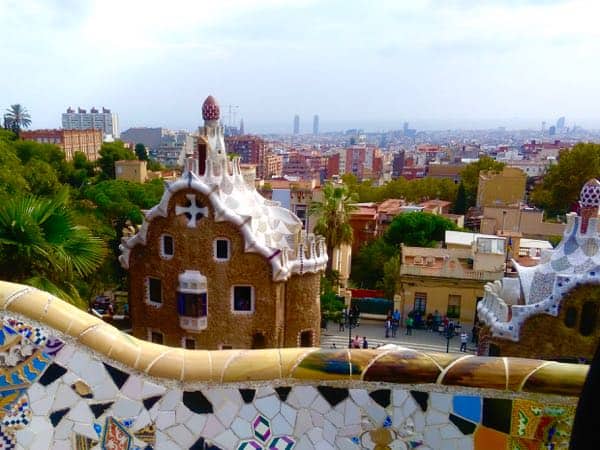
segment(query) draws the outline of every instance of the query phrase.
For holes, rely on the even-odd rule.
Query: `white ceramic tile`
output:
[[[324,424],[323,431],[323,436],[326,441],[333,445],[335,443],[335,439],[337,435],[337,429],[335,425],[334,425],[330,422],[326,420]]]
[[[285,403],[281,403],[281,413],[290,425],[293,427],[295,426],[296,417],[297,413],[295,409]]]
[[[387,413],[385,409],[378,404],[373,401],[369,402],[366,407],[362,409],[367,412],[372,421],[373,421],[377,424],[382,425],[385,420]]]
[[[234,432],[240,439],[245,439],[253,437],[253,431],[251,427],[249,422],[238,417],[231,423],[231,428]]]
[[[81,372],[81,377],[88,385],[93,386],[106,382],[107,375],[106,369],[103,364],[98,361],[91,360],[90,363],[85,366]]]
[[[143,398],[146,398],[158,395],[162,395],[166,392],[166,388],[164,386],[153,383],[148,381],[144,381],[143,384],[142,394]]]
[[[271,427],[272,431],[275,436],[284,435],[293,435],[293,428],[285,419],[281,414],[277,414],[271,421]]]
[[[186,427],[196,435],[200,436],[199,430],[203,429],[207,420],[207,415],[192,414],[185,423]]]
[[[76,381],[80,380],[81,378],[70,371],[68,371],[61,377],[61,381],[65,383],[66,384],[71,385]]]
[[[144,405],[141,402],[129,399],[124,397],[120,397],[114,404],[111,408],[114,416],[121,418],[133,418],[137,416],[140,412]]]
[[[415,431],[418,432],[423,432],[425,428],[425,417],[423,413],[422,413],[420,409],[418,409],[413,413],[412,418],[414,423]]]
[[[98,436],[96,432],[93,427],[93,421],[88,423],[75,423],[73,427],[73,432],[87,437],[91,439],[98,440]]]
[[[56,395],[54,397],[54,401],[50,410],[55,411],[60,410],[65,408],[69,408],[76,404],[80,399],[80,398],[73,390],[70,386],[61,383],[58,388]]]
[[[315,444],[323,440],[323,431],[321,428],[313,427],[308,431],[308,435],[312,443]]]
[[[31,385],[27,391],[29,399],[29,402],[32,403],[45,397],[46,396],[46,392],[42,385],[41,385],[37,383],[32,385]]]
[[[71,446],[71,440],[69,439],[61,439],[59,440],[55,439],[52,446],[52,450],[70,450]]]
[[[182,400],[182,391],[178,389],[174,389],[167,392],[162,398],[159,402],[159,411],[174,411],[176,407]]]
[[[473,438],[472,436],[464,436],[455,441],[457,450],[472,450],[474,445]]]
[[[275,394],[273,387],[269,386],[262,386],[257,389],[255,394],[255,398],[265,397],[271,395]]]
[[[453,424],[446,424],[440,428],[441,435],[443,440],[450,439],[454,439],[463,437],[464,435]]]
[[[100,383],[94,386],[93,389],[94,396],[94,400],[99,401],[113,401],[118,395],[119,391],[112,381],[108,381],[106,382]]]
[[[314,450],[315,446],[314,445],[310,440],[307,434],[300,437],[300,438],[297,442],[294,448],[294,450]]]
[[[54,397],[48,396],[31,403],[30,407],[34,415],[39,416],[46,416],[49,414],[51,406],[54,401]]]
[[[323,440],[323,441],[318,442],[315,446],[315,450],[335,450],[335,448],[328,442]]]
[[[184,425],[180,424],[167,429],[167,433],[171,438],[175,442],[178,444],[180,448],[189,448],[197,439]]]
[[[341,436],[347,436],[352,437],[357,436],[361,434],[363,430],[362,426],[359,424],[355,424],[351,425],[345,426],[339,429],[338,430],[338,435]]]
[[[73,344],[67,343],[62,348],[54,357],[54,362],[55,362],[63,366],[67,366],[77,348]]]
[[[236,416],[239,409],[239,405],[231,403],[230,401],[225,401],[216,412],[216,415],[224,427],[228,427]]]
[[[361,419],[361,411],[359,407],[355,403],[351,401],[347,401],[345,407],[345,412],[344,425],[350,425],[359,424]]]
[[[148,411],[144,408],[143,408],[140,413],[136,418],[134,423],[132,427],[133,430],[136,431],[143,428],[148,425],[151,424],[152,420]]]
[[[121,388],[121,393],[131,399],[136,400],[142,400],[147,397],[143,397],[143,381],[141,377],[133,375],[132,374]]]
[[[312,420],[309,411],[305,409],[302,409],[298,411],[295,427],[294,436],[301,436],[313,427]]]
[[[316,411],[312,410],[310,410],[310,414],[311,420],[314,426],[319,427],[323,427],[323,425],[325,421],[322,414]]]
[[[76,422],[87,424],[92,423],[95,419],[89,407],[85,401],[81,400],[72,408],[66,416],[66,418],[70,419]]]
[[[364,389],[349,389],[349,393],[351,397],[357,405],[363,408],[367,406],[366,405],[370,403],[371,399],[366,390]]]
[[[280,409],[280,402],[279,398],[275,395],[269,395],[271,396],[260,398],[255,400],[254,404],[257,409],[264,415],[270,419],[274,417],[278,413]]]
[[[221,434],[224,430],[223,426],[212,413],[208,418],[204,427],[203,431],[201,435],[207,438],[211,439]]]
[[[425,430],[424,435],[424,440],[426,445],[434,449],[442,449],[442,441],[440,433],[437,428],[430,427]]]
[[[412,397],[408,397],[403,403],[402,405],[402,409],[404,417],[408,417],[412,415],[414,411],[418,408],[420,408],[416,403]]]
[[[158,429],[163,431],[175,424],[175,411],[158,411],[155,422]]]
[[[395,406],[400,406],[406,399],[410,394],[407,390],[399,389],[394,389],[392,392],[392,405]]]
[[[163,450],[181,450],[181,448],[174,442],[163,432],[157,431],[156,434],[156,446],[155,448]]]
[[[54,429],[54,439],[57,440],[67,439],[71,437],[72,430],[74,423],[70,420],[65,417],[63,418]]]
[[[175,410],[176,414],[176,423],[185,423],[188,418],[192,415],[192,412],[182,403],[180,403],[176,408]]]
[[[294,386],[288,398],[288,403],[293,406],[298,407],[307,407],[313,402],[315,398],[318,394],[318,391],[312,386]]]
[[[435,410],[431,410],[430,412],[428,409],[426,417],[426,425],[444,424],[448,422],[448,415],[446,414],[441,413]]]
[[[248,421],[252,420],[257,416],[258,412],[255,407],[251,404],[244,404],[241,408],[238,415],[242,418]]]
[[[340,427],[344,425],[344,416],[340,413],[334,410],[331,410],[325,414],[325,418],[337,427]]]
[[[79,349],[73,353],[69,361],[66,362],[66,366],[72,371],[76,374],[82,377],[85,369],[91,362],[91,360],[87,353]],[[105,369],[103,368],[101,373],[106,373]]]
[[[452,405],[452,396],[447,394],[437,393],[430,393],[430,405],[437,410],[441,412],[447,412],[451,411]]]
[[[22,447],[27,448],[31,445],[34,440],[37,434],[31,428],[31,424],[23,429],[17,430],[15,434],[16,440]]]
[[[313,402],[311,406],[311,408],[317,411],[322,414],[324,414],[330,410],[331,410],[331,407],[329,403],[320,395],[318,395]]]
[[[224,448],[230,449],[234,449],[237,442],[238,442],[238,437],[229,429],[227,429],[214,438],[215,443]]]

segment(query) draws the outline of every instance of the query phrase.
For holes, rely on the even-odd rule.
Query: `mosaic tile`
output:
[[[512,401],[507,399],[485,398],[483,399],[482,416],[482,425],[489,428],[508,434],[510,433],[511,425]]]
[[[112,406],[114,402],[108,402],[104,403],[98,403],[89,405],[90,408],[95,417],[95,418],[99,418],[106,410]]]
[[[389,389],[379,389],[381,390],[376,390],[369,393],[369,396],[377,403],[384,408],[388,408],[386,407],[389,406],[390,402],[390,398],[391,392]]]
[[[184,391],[183,396],[183,401],[184,405],[188,407],[192,412],[199,414],[206,414],[213,413],[213,406],[211,402],[205,397],[201,391]]]
[[[86,436],[78,434],[73,434],[72,438],[73,442],[72,442],[74,450],[92,450],[92,448],[98,444],[98,441],[90,438]]]
[[[423,412],[427,412],[428,404],[429,394],[426,392],[415,391],[411,390],[410,393],[413,398],[420,407]]]
[[[481,414],[482,402],[480,397],[475,396],[455,395],[453,398],[453,410],[455,414],[478,424],[481,420]]]
[[[251,403],[253,400],[255,396],[256,390],[254,389],[239,389],[240,395],[245,403]]]
[[[88,398],[93,398],[93,393],[89,385],[82,380],[79,380],[72,384],[71,387],[80,397],[90,399]]]
[[[54,427],[57,427],[65,415],[69,412],[69,408],[66,408],[61,410],[55,411],[50,414],[49,418],[51,422]]]
[[[130,450],[133,440],[125,426],[124,426],[112,417],[107,417],[104,428],[104,432],[102,436],[101,447],[104,450]]]
[[[300,363],[292,374],[293,377],[301,379],[338,379],[345,376],[350,377],[352,370],[348,357],[348,351],[322,351],[320,352],[313,352],[307,355]],[[359,372],[358,367],[355,372]]]
[[[474,436],[474,450],[490,450],[495,449],[502,450],[507,449],[508,439],[508,435],[498,431],[480,425],[476,430]]]
[[[124,385],[128,378],[131,375],[113,366],[103,362],[105,368],[107,372],[110,376],[116,386],[120,389]]]
[[[284,387],[276,387],[275,390],[281,401],[284,402],[286,401],[289,394],[292,388],[288,386]]]
[[[68,370],[56,363],[51,363],[40,378],[38,382],[44,386],[47,386],[55,381],[66,373]]]
[[[163,397],[159,395],[156,396],[150,397],[143,400],[143,404],[146,409],[149,410]]]
[[[472,434],[476,428],[476,424],[473,423],[453,414],[449,414],[449,420],[460,430],[462,434],[467,435]]]
[[[438,367],[432,359],[420,353],[412,351],[399,351],[385,354],[376,360],[365,372],[363,376],[363,380],[368,381],[384,381],[396,383],[434,383],[439,375],[440,371]]]

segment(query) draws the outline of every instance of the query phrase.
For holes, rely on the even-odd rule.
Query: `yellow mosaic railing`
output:
[[[174,348],[143,341],[126,334],[105,322],[45,292],[26,286],[0,281],[0,310],[23,316],[64,333],[85,346],[125,366],[145,373],[150,376],[186,382],[206,382],[219,383],[276,380],[329,381],[363,381],[485,388],[506,391],[574,396],[580,394],[589,366],[509,357],[479,357],[468,355],[421,352],[406,348],[395,350],[327,350],[315,348],[291,348],[256,350],[230,350],[214,351]]]

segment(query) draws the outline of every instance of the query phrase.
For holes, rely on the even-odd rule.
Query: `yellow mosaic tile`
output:
[[[83,344],[103,354],[107,355],[120,337],[120,333],[113,327],[105,323],[100,323],[95,325],[94,325],[79,335],[78,340]]]
[[[131,336],[121,333],[122,335],[120,339],[114,341],[111,348],[107,354],[107,356],[129,367],[136,367],[136,361],[138,360],[138,356],[141,351],[141,341]]]
[[[19,292],[29,287],[19,284],[2,281],[0,281],[0,309],[6,309],[6,301],[14,295]]]
[[[253,350],[241,352],[240,354],[230,361],[223,374],[223,382],[247,381],[256,380],[264,380],[277,379],[281,377],[281,368],[278,353],[269,349],[264,350]]]
[[[210,354],[209,351],[199,350],[186,350],[184,353],[184,380],[192,382],[195,381],[201,381],[210,380],[211,376]]]
[[[134,367],[138,370],[145,372],[152,363],[161,355],[165,352],[169,351],[170,347],[165,346],[153,343],[147,341],[139,340],[139,350],[137,359]]]
[[[278,350],[280,359],[282,378],[288,378],[292,377],[292,372],[295,366],[307,355],[318,350],[315,348],[283,348]]]
[[[578,396],[581,391],[590,366],[585,365],[550,362],[534,372],[523,385],[522,390],[527,392],[548,393],[563,395],[567,395]]]
[[[35,289],[31,289],[33,290],[25,294],[17,297],[8,304],[6,309],[9,311],[19,313],[38,321],[43,315],[46,308],[52,296],[46,292]]]
[[[375,350],[366,350],[350,350],[351,379],[356,380],[361,380],[364,372],[371,362],[383,352]]]
[[[81,396],[84,397],[92,395],[92,390],[89,385],[82,380],[77,380],[72,386],[76,393]]]
[[[211,365],[211,372],[210,381],[218,382],[222,382],[223,375],[226,368],[231,360],[237,356],[240,350],[222,350],[218,351],[210,351]]]
[[[184,349],[163,347],[167,351],[164,351],[147,367],[146,372],[148,375],[160,378],[165,378],[178,380],[182,379],[184,363]]]

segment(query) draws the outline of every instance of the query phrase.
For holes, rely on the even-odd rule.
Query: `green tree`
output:
[[[136,159],[135,153],[129,149],[125,147],[123,141],[116,141],[109,143],[103,143],[99,153],[100,157],[97,162],[100,169],[102,178],[107,179],[115,179],[115,162],[121,160],[131,160]]]
[[[467,165],[461,172],[461,179],[465,190],[467,207],[475,206],[476,202],[479,179],[479,175],[482,170],[489,170],[497,172],[501,172],[505,164],[497,161],[488,156],[483,156],[477,161]]]
[[[446,230],[457,230],[458,228],[453,222],[439,215],[421,212],[412,212],[398,215],[392,221],[384,236],[385,240],[390,244],[399,248],[401,243],[410,246],[429,247],[433,247],[436,243],[444,240]]]
[[[336,185],[329,183],[323,187],[323,201],[312,202],[309,207],[309,214],[317,217],[317,221],[314,229],[315,233],[325,237],[329,259],[328,262],[328,270],[331,270],[332,258],[332,254],[333,250],[343,244],[351,244],[353,240],[353,231],[349,221],[350,213],[357,209],[353,204],[355,201],[355,195],[350,193],[345,185]]]
[[[0,138],[0,201],[3,202],[7,199],[16,195],[27,193],[29,192],[29,185],[23,174],[23,166],[14,149],[13,142]]]
[[[453,210],[455,214],[465,214],[467,210],[467,206],[466,191],[463,182],[461,181],[458,187],[456,198],[454,202]]]
[[[19,135],[22,128],[28,128],[31,124],[31,117],[26,108],[19,104],[12,104],[6,111],[4,118],[4,128],[12,130],[15,134]]]
[[[400,267],[401,263],[400,254],[397,254],[387,260],[384,264],[383,271],[383,276],[381,282],[376,286],[384,290],[386,299],[393,300],[396,288],[397,281],[400,273]]]
[[[398,255],[399,249],[382,238],[379,238],[362,246],[359,250],[357,254],[353,256],[351,273],[351,277],[353,281],[358,287],[372,289],[379,288],[385,275],[385,266],[387,261]]]
[[[7,201],[0,210],[0,273],[3,279],[29,284],[52,293],[83,307],[81,300],[73,284],[74,279],[89,275],[99,267],[105,255],[105,248],[101,240],[91,234],[87,228],[75,225],[72,214],[68,208],[68,191],[64,188],[54,198],[46,199],[31,196],[23,197],[14,197]]]
[[[138,160],[144,161],[148,161],[149,157],[148,158],[148,153],[144,144],[142,143],[137,143],[135,146],[135,153],[137,157]]]
[[[579,143],[569,150],[564,150],[560,152],[557,164],[550,166],[544,176],[542,183],[534,188],[531,199],[535,205],[542,208],[549,215],[563,214],[571,210],[578,200],[581,189],[590,178],[600,178],[600,144],[588,143]]]

